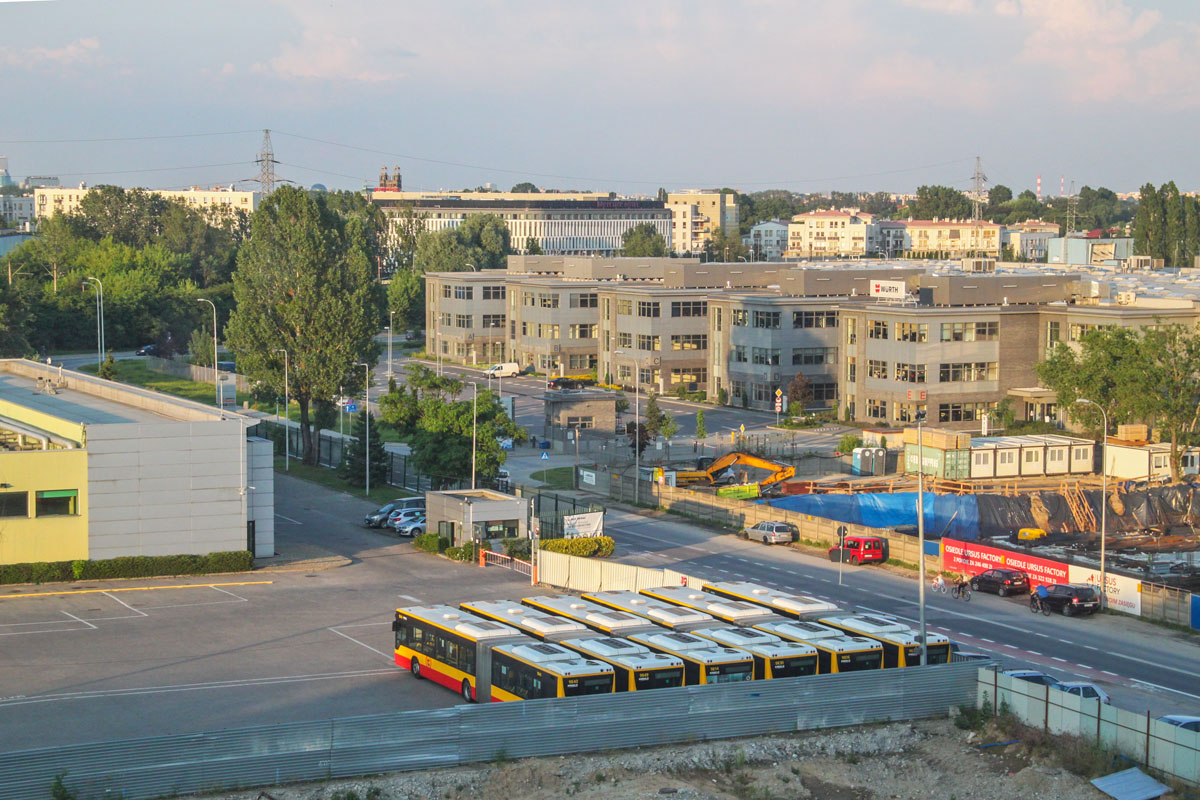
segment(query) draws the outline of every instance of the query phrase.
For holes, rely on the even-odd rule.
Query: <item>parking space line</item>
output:
[[[130,610],[143,617],[150,616],[144,612],[134,608],[128,604],[116,597],[114,597],[106,591],[101,593]]]
[[[221,588],[218,586],[211,586],[214,590],[228,595],[232,597],[237,601],[244,602],[249,602],[248,599],[240,596]],[[221,601],[224,602],[229,602],[227,601]]]
[[[279,518],[294,524],[299,525],[303,525],[303,523],[299,521],[286,516],[279,513],[275,511],[275,516]]]
[[[418,603],[423,602],[417,598],[410,595],[404,594],[399,594],[398,597],[405,600],[412,602]]]
[[[383,652],[342,632],[338,630],[334,627],[330,627],[329,630],[346,639],[386,658],[390,661],[394,661],[395,657],[395,653],[389,654]]]
[[[268,580],[264,581],[248,581],[217,584],[189,584],[162,586],[134,587],[128,587],[101,589],[71,590],[0,595],[0,599],[14,599],[55,596],[117,592],[146,591],[173,589],[213,588],[221,586],[266,585],[272,585],[275,581]]]
[[[85,625],[89,628],[94,630],[99,629],[95,625],[64,610],[59,610],[64,614],[72,619]]]

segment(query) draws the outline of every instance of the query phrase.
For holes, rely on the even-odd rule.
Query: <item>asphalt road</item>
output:
[[[1026,598],[1004,598],[976,592],[969,603],[927,593],[927,625],[964,645],[964,649],[983,651],[1001,658],[1005,666],[1040,669],[1062,679],[1097,682],[1124,708],[1161,714],[1176,713],[1200,714],[1200,646],[1179,634],[1131,619],[1107,615],[1078,618],[1030,614]],[[666,567],[711,580],[748,580],[789,591],[814,595],[848,608],[891,614],[916,624],[919,614],[917,580],[870,566],[844,565],[840,583],[838,565],[784,546],[767,546],[691,525],[669,517],[649,518],[618,509],[608,509],[605,528],[618,542],[618,556],[623,562],[652,567]]]

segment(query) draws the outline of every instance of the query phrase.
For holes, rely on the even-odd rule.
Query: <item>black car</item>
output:
[[[1066,616],[1071,616],[1096,613],[1100,606],[1099,598],[1094,588],[1090,586],[1073,584],[1054,584],[1047,587],[1047,594],[1042,600],[1043,604],[1053,611],[1057,611]]]
[[[139,348],[135,351],[135,355],[140,356],[155,356],[158,352],[158,348],[156,344],[149,344]]]
[[[549,389],[578,389],[593,385],[594,381],[590,379],[586,378],[557,377],[548,381],[547,385]]]
[[[983,591],[996,593],[1001,597],[1005,597],[1011,594],[1029,594],[1029,584],[1027,576],[1021,571],[1009,569],[990,569],[970,579],[970,585],[973,591]]]

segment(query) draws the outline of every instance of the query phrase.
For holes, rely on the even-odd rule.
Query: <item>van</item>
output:
[[[488,377],[495,377],[500,378],[517,376],[521,374],[521,369],[518,363],[514,362],[504,362],[493,365],[484,371],[484,375]]]

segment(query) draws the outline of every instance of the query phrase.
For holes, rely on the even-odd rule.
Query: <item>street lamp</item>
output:
[[[472,465],[471,487],[473,491],[476,487],[476,461],[477,439],[477,410],[478,384],[472,381],[473,392],[472,411],[473,416],[472,425]]]
[[[284,417],[285,449],[285,472],[290,472],[290,405],[289,382],[289,361],[288,350],[281,348],[271,350],[274,352],[283,352],[285,361],[285,413]]]
[[[1085,404],[1094,406],[1101,412],[1103,421],[1102,440],[1102,479],[1100,564],[1101,570],[1101,594],[1102,602],[1107,606],[1106,551],[1106,526],[1107,492],[1106,482],[1107,474],[1107,438],[1108,420],[1106,411],[1103,406],[1091,400],[1081,398],[1073,401],[1077,404]]]
[[[221,400],[219,384],[217,350],[217,310],[213,301],[206,298],[198,298],[197,301],[203,303],[207,303],[212,307],[213,315],[213,354],[214,388],[217,408],[221,408]]]
[[[387,375],[390,379],[393,375],[392,346],[394,331],[394,313],[396,312],[390,310],[389,313],[388,340],[388,366]]]
[[[633,436],[635,457],[634,492],[635,505],[639,503],[640,489],[640,427],[639,423],[640,411],[640,383],[638,371],[638,365],[635,357],[629,356],[633,367],[633,375],[635,386],[635,409],[634,432]],[[621,350],[614,350],[614,355],[630,355]]]
[[[927,666],[927,636],[925,598],[926,580],[925,557],[925,544],[923,483],[923,424],[926,418],[926,411],[917,411],[915,415],[918,432],[918,492],[917,503],[919,552],[918,556],[919,568],[919,630],[921,646],[920,666]]]
[[[477,269],[475,265],[469,262],[465,262],[465,265],[471,267],[471,268],[473,272],[477,271]]]
[[[101,290],[97,284],[90,281],[93,279],[85,279],[83,283],[92,287],[95,293],[97,336],[97,369],[98,375],[102,362],[102,353],[103,349],[102,336],[102,328],[100,304]]]
[[[369,398],[370,364],[363,362],[359,362],[357,366],[363,366],[365,370],[365,404],[364,408],[366,423],[365,431],[364,448],[365,492],[369,499],[370,487],[370,474],[369,425],[371,416],[369,406]]]
[[[99,307],[100,343],[102,351],[106,349],[106,335],[104,319],[104,293],[102,280],[98,278],[89,276],[87,280],[94,281],[99,287]]]

